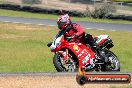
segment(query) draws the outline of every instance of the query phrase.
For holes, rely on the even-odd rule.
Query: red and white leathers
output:
[[[79,25],[80,24],[72,23],[68,14],[63,14],[65,15],[60,15],[58,18],[57,22],[58,26],[61,31],[66,31],[66,33],[64,33],[64,36],[67,37],[71,37],[71,35],[73,39],[73,37],[80,38],[81,38],[82,41],[86,44],[88,44],[92,46],[96,46],[96,44],[94,44],[94,40],[92,36],[93,35],[91,35],[87,33],[85,33],[84,28],[83,28]],[[83,35],[82,36],[82,37],[79,36]]]
[[[83,35],[84,31],[84,27],[83,29],[79,24],[73,23],[71,23],[69,29],[68,27],[68,31],[64,34],[66,37],[69,36],[67,37],[72,36],[74,35],[79,36]]]

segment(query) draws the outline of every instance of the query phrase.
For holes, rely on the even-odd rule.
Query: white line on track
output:
[[[113,31],[117,31],[115,30],[110,30]]]
[[[106,30],[104,29],[97,29],[100,30]]]
[[[102,30],[102,31],[106,29],[99,29],[91,28],[87,28],[85,29],[92,30],[93,29],[98,30]],[[108,30],[111,31],[117,31],[115,30]]]
[[[47,25],[50,26],[58,26],[56,25]]]
[[[32,25],[34,23],[27,23],[15,22],[8,21],[4,21],[2,22],[10,23],[23,24],[31,24]],[[85,28],[90,30],[93,29],[95,28]],[[38,25],[45,25],[47,24],[35,24]],[[56,25],[47,25],[49,26],[58,26]],[[104,29],[95,29],[97,30],[106,30]],[[108,30],[111,31],[117,31],[115,30]]]

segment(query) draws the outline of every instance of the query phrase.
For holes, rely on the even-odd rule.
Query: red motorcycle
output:
[[[95,37],[95,41],[98,45],[100,49],[96,50],[94,49],[89,45],[84,44],[79,38],[75,38],[67,37],[65,38],[63,34],[64,34],[63,32],[59,31],[52,43],[47,44],[47,46],[51,48],[51,52],[54,52],[55,54],[53,58],[53,63],[55,67],[58,72],[73,72],[77,71],[78,68],[81,67],[86,71],[88,71],[92,70],[93,71],[120,71],[120,63],[115,54],[109,50],[109,49],[113,47],[113,43],[111,39],[110,39],[108,35],[103,35],[97,36]],[[89,70],[89,67],[91,69]]]

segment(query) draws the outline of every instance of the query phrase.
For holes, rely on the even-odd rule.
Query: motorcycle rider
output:
[[[84,31],[84,27],[83,29],[79,24],[73,23],[72,23],[68,14],[63,14],[59,16],[57,22],[58,28],[62,31],[64,32],[64,36],[67,37],[77,38],[81,38],[81,40],[83,40],[85,44],[90,44],[88,45],[92,46],[93,49],[98,49],[99,46],[95,43],[94,38],[93,39],[92,35],[89,34]],[[87,65],[85,69],[89,70],[95,66],[94,62],[95,63],[93,60],[90,65],[89,63],[88,67]]]
[[[89,45],[93,47],[91,48],[98,49],[99,47],[95,42],[94,37],[93,39],[92,35],[89,34],[84,31],[84,27],[83,29],[79,24],[73,23],[72,23],[68,14],[63,14],[59,16],[57,22],[58,27],[60,30],[65,32],[64,35],[65,37],[80,38],[82,39],[80,40],[83,40],[85,44],[89,44]]]

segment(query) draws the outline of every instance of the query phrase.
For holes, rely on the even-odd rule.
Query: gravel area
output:
[[[82,86],[78,85],[76,81],[76,77],[74,76],[27,76],[29,75],[25,76],[20,76],[20,75],[18,76],[0,76],[0,88],[109,88],[115,86],[119,88],[121,86],[123,88],[126,86],[132,85],[130,84],[132,83],[128,84],[86,84]]]

